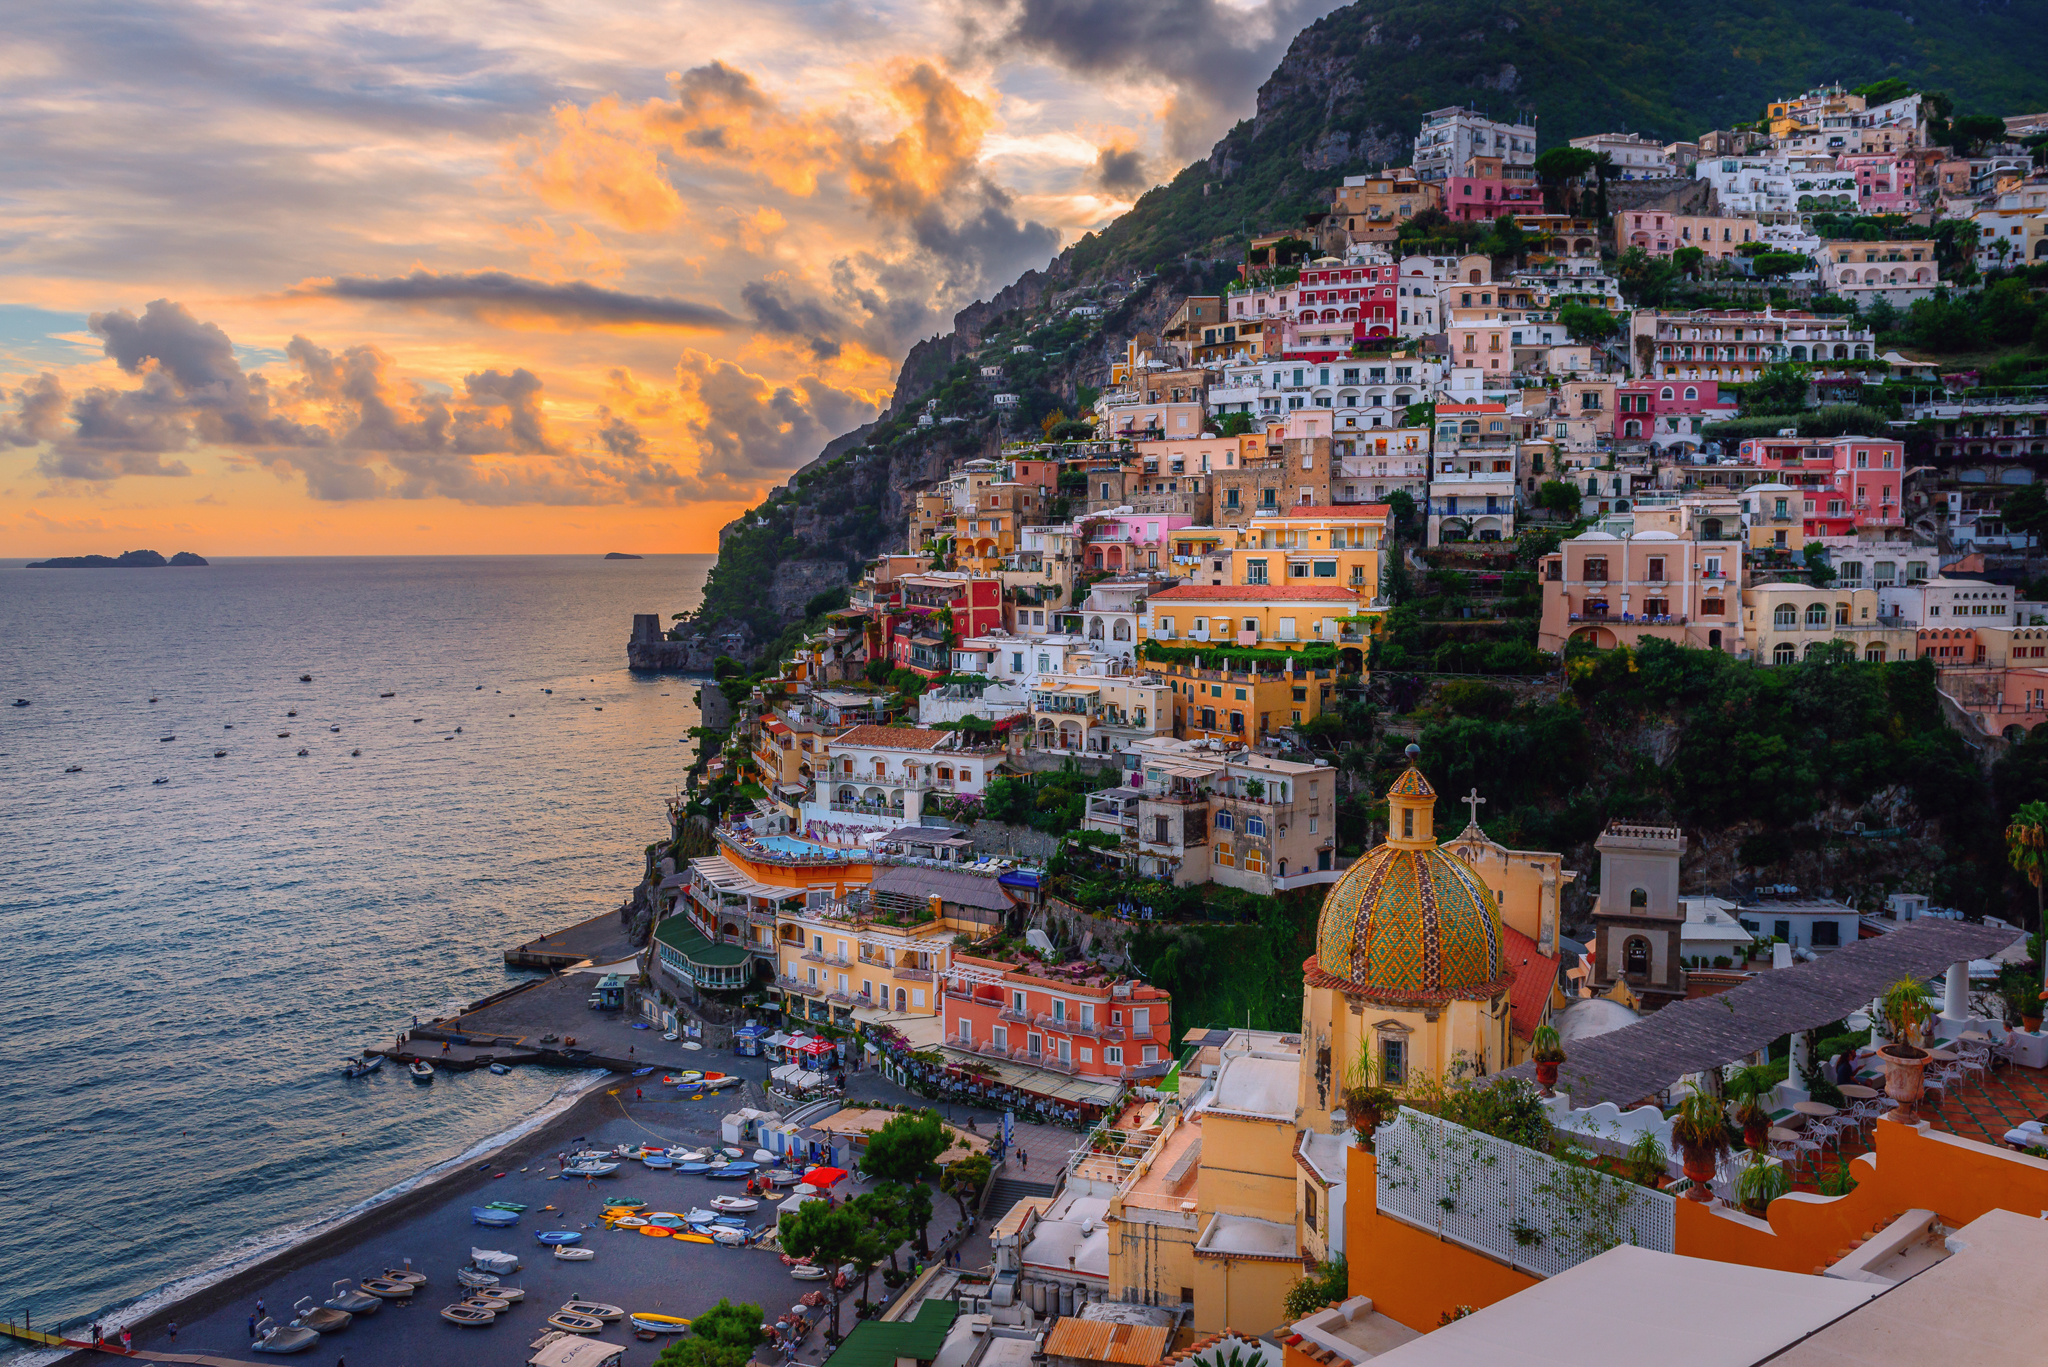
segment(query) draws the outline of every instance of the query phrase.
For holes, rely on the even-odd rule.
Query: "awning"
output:
[[[988,1070],[984,1075],[990,1082],[1051,1100],[1070,1104],[1106,1107],[1113,1103],[1123,1088],[1118,1080],[1068,1075],[1019,1063],[981,1055],[951,1047],[943,1047],[942,1051],[948,1067],[959,1070],[973,1064]]]
[[[766,1045],[773,1047],[785,1047],[790,1041],[790,1037],[780,1031],[776,1032],[766,1037],[762,1042]]]

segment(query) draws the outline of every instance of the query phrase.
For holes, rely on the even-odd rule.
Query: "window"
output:
[[[1382,1035],[1381,1040],[1382,1085],[1396,1087],[1405,1085],[1406,1042],[1404,1038],[1392,1035]]]
[[[1119,1067],[1123,1064],[1123,1050],[1117,1046],[1107,1046],[1104,1052],[1105,1061],[1108,1065]]]
[[[1234,867],[1235,862],[1231,845],[1227,842],[1218,842],[1214,848],[1214,862],[1218,865],[1225,867]]]
[[[1234,825],[1234,818],[1232,812],[1220,810],[1215,814],[1215,829],[1223,831],[1233,830]]]
[[[1774,629],[1787,630],[1796,628],[1797,622],[1797,610],[1789,605],[1781,605],[1775,609],[1773,616]]]
[[[1837,947],[1839,943],[1839,922],[1816,920],[1810,924],[1811,946],[1816,947]]]

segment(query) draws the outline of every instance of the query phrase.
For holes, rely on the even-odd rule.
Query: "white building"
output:
[[[1512,468],[1506,471],[1438,471],[1429,482],[1427,544],[1434,547],[1448,541],[1507,541],[1514,537],[1518,479]]]
[[[1417,179],[1439,182],[1471,175],[1474,157],[1498,158],[1506,166],[1530,167],[1535,160],[1537,132],[1533,124],[1497,122],[1467,108],[1454,106],[1428,112],[1415,140],[1412,162]]]
[[[1923,630],[1966,629],[1977,627],[2010,627],[2014,625],[2013,601],[2016,593],[2008,586],[1983,581],[1939,577],[1919,582],[1896,582],[1879,586],[1879,600],[1884,617],[1904,619],[1909,624]]]
[[[803,821],[883,832],[918,821],[927,794],[950,793],[980,796],[997,770],[1005,753],[999,745],[979,745],[971,732],[861,724],[826,743],[827,768],[815,785],[813,798],[803,804]]]
[[[1714,186],[1722,214],[1755,217],[1766,223],[1800,222],[1815,212],[1854,211],[1860,202],[1855,173],[1835,170],[1831,155],[1769,155],[1703,158],[1694,166],[1695,177]]]
[[[1400,263],[1397,281],[1398,335],[1405,338],[1420,338],[1442,332],[1445,320],[1438,302],[1440,283],[1455,274],[1458,258],[1411,256]]]
[[[1209,402],[1216,412],[1245,412],[1263,423],[1284,423],[1297,413],[1315,417],[1315,410],[1329,410],[1327,425],[1315,435],[1340,437],[1377,428],[1398,427],[1408,405],[1429,401],[1441,371],[1441,363],[1418,355],[1355,358],[1343,357],[1324,362],[1282,356],[1235,362],[1225,367],[1222,381],[1209,389]]]
[[[1571,139],[1570,146],[1598,154],[1608,154],[1619,174],[1609,178],[1636,179],[1669,177],[1676,174],[1676,166],[1664,145],[1640,134],[1628,133],[1607,133]]]

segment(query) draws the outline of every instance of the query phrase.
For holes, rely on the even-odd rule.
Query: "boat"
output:
[[[295,709],[292,709],[287,711],[287,717],[294,718],[298,715]]]
[[[653,1073],[654,1069],[651,1065],[639,1068],[632,1071],[631,1075],[636,1077],[643,1076]]]
[[[646,1208],[647,1202],[634,1198],[618,1197],[606,1201],[604,1207],[607,1212],[614,1211],[635,1211]]]
[[[160,743],[168,743],[176,740],[176,735],[168,735],[160,738]]]
[[[711,1199],[709,1203],[711,1207],[721,1211],[737,1212],[754,1210],[758,1208],[759,1203],[755,1198],[721,1195]]]
[[[634,1312],[628,1316],[628,1320],[634,1327],[658,1333],[681,1333],[686,1331],[691,1323],[691,1319],[651,1312]]]
[[[310,1297],[303,1297],[292,1306],[296,1317],[290,1322],[292,1327],[310,1329],[317,1333],[328,1334],[339,1332],[350,1324],[354,1316],[349,1312],[319,1305]]]
[[[378,695],[381,698],[390,698],[395,697],[395,692],[385,692]]]
[[[642,1162],[651,1169],[663,1170],[670,1169],[674,1166],[674,1160],[664,1153],[648,1153],[642,1157]]]
[[[749,1228],[749,1223],[745,1215],[720,1215],[711,1222],[713,1226],[744,1228]]]
[[[689,1222],[685,1217],[673,1212],[655,1212],[646,1217],[649,1225],[658,1226],[674,1229],[680,1228]]]
[[[540,1243],[559,1247],[580,1243],[583,1237],[580,1231],[545,1231],[538,1234],[537,1239]]]
[[[800,1264],[791,1267],[790,1272],[793,1278],[799,1280],[822,1280],[828,1275],[826,1269],[808,1264]]]
[[[351,757],[359,757],[361,753],[360,749],[353,749],[350,753]]]
[[[687,1223],[694,1225],[711,1223],[716,1217],[716,1212],[700,1208],[693,1208],[685,1218]]]
[[[677,1231],[672,1228],[647,1222],[643,1222],[638,1232],[643,1235],[654,1237],[669,1237]]]
[[[83,766],[74,765],[66,768],[64,772],[68,774],[83,772]]]
[[[676,1164],[675,1170],[680,1173],[688,1175],[699,1175],[711,1173],[714,1169],[714,1164],[698,1161],[687,1161]]]
[[[794,1186],[800,1184],[802,1180],[801,1174],[793,1170],[779,1168],[771,1170],[768,1174],[768,1179],[772,1185],[782,1187]]]
[[[736,1147],[727,1147],[721,1150],[728,1158],[736,1160],[744,1159],[747,1155],[743,1149]]]
[[[359,1290],[347,1278],[333,1282],[333,1293],[324,1304],[328,1308],[345,1312],[357,1317],[374,1314],[384,1304],[382,1299]]]
[[[291,734],[288,730],[277,733],[278,738],[288,738]]]
[[[517,1270],[519,1263],[517,1256],[513,1253],[478,1248],[473,1246],[471,1252],[472,1265],[480,1271],[502,1275]]]
[[[31,700],[18,698],[12,704],[15,708],[31,706]]]
[[[758,1171],[758,1165],[748,1162],[729,1163],[721,1168],[706,1174],[710,1180],[740,1180],[751,1176]]]
[[[472,1207],[473,1221],[478,1224],[493,1227],[508,1227],[516,1224],[519,1217],[518,1213],[493,1209],[488,1207]]]
[[[681,1047],[686,1050],[695,1051],[699,1050],[703,1047],[699,1042],[687,1040],[682,1042]]]
[[[303,674],[299,677],[299,681],[308,683],[313,682],[313,677],[309,674]]]
[[[298,757],[304,757],[309,756],[310,751],[307,747],[302,747],[296,752]]]
[[[383,1055],[363,1055],[346,1059],[343,1065],[345,1076],[351,1078],[360,1077],[380,1070],[384,1061]]]
[[[693,1086],[701,1082],[703,1078],[702,1072],[695,1070],[685,1070],[676,1074],[676,1086]]]
[[[383,1300],[399,1300],[408,1299],[414,1294],[415,1288],[410,1282],[397,1282],[378,1276],[370,1276],[362,1279],[358,1284],[360,1289]]]
[[[554,1313],[547,1318],[546,1323],[553,1328],[576,1334],[600,1334],[605,1327],[605,1321],[590,1315],[563,1310]]]
[[[251,1351],[274,1354],[288,1354],[303,1351],[318,1342],[320,1335],[317,1331],[278,1324],[274,1319],[266,1316],[257,1325],[257,1337],[250,1345]]]
[[[501,1280],[498,1276],[472,1268],[465,1267],[458,1269],[455,1275],[459,1284],[470,1290],[478,1290],[497,1286]]]
[[[505,1286],[501,1284],[488,1290],[485,1294],[495,1299],[501,1300],[511,1304],[516,1304],[524,1300],[525,1293],[523,1288]]]
[[[337,725],[333,725],[329,727],[331,733],[338,733],[341,728]]]
[[[679,1241],[703,1244],[708,1244],[714,1242],[710,1235],[692,1231],[676,1233],[673,1237]]]
[[[494,1314],[506,1312],[511,1308],[511,1302],[491,1293],[480,1292],[464,1299],[460,1304],[466,1307],[487,1310]]]
[[[411,1077],[415,1082],[426,1083],[432,1083],[434,1075],[434,1070],[431,1064],[423,1060],[416,1060],[409,1065],[408,1071]]]
[[[679,1039],[679,1033],[674,1031],[668,1031],[663,1034],[663,1038],[665,1042],[674,1042]]]
[[[486,1203],[486,1208],[509,1211],[516,1213],[523,1213],[528,1207],[524,1204],[501,1200]]]
[[[412,1269],[410,1259],[406,1259],[402,1267],[384,1269],[381,1274],[387,1280],[405,1283],[418,1287],[426,1285],[428,1280],[425,1275]]]
[[[160,777],[153,780],[153,786],[167,785],[170,780],[166,777]]]
[[[615,1322],[622,1318],[625,1312],[618,1306],[605,1303],[589,1302],[573,1299],[564,1304],[561,1312],[589,1316],[607,1322]]]
[[[225,749],[217,749],[213,753],[213,757],[217,758],[226,757],[228,753]]]
[[[561,1261],[587,1261],[594,1259],[594,1250],[580,1247],[556,1246],[553,1251],[554,1258]]]
[[[493,1074],[501,1076],[508,1075],[511,1070],[508,1066],[502,1063],[494,1062],[488,1066],[488,1071]]]
[[[570,1164],[563,1169],[565,1175],[592,1178],[612,1176],[617,1170],[620,1163],[609,1161],[590,1161]]]
[[[475,1307],[465,1304],[457,1304],[444,1307],[440,1313],[441,1317],[449,1322],[467,1327],[486,1327],[494,1323],[497,1316],[495,1311]]]
[[[709,1232],[711,1239],[718,1244],[728,1246],[743,1246],[751,1242],[752,1236],[750,1231],[740,1227],[720,1225],[711,1228]]]
[[[627,1215],[613,1218],[614,1227],[630,1229],[637,1229],[648,1226],[650,1222],[646,1219],[638,1216]]]

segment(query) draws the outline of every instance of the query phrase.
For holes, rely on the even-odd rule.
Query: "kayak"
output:
[[[677,1232],[671,1236],[677,1240],[687,1242],[709,1244],[715,1242],[710,1236],[691,1232]]]
[[[689,1327],[691,1321],[686,1318],[648,1312],[634,1312],[628,1318],[635,1327],[659,1333],[682,1333]]]
[[[544,1244],[557,1246],[572,1245],[580,1242],[583,1236],[579,1231],[548,1231],[539,1233],[537,1237],[538,1241]]]
[[[671,1237],[675,1231],[671,1228],[665,1226],[649,1224],[642,1224],[638,1231],[643,1235],[658,1237]]]

